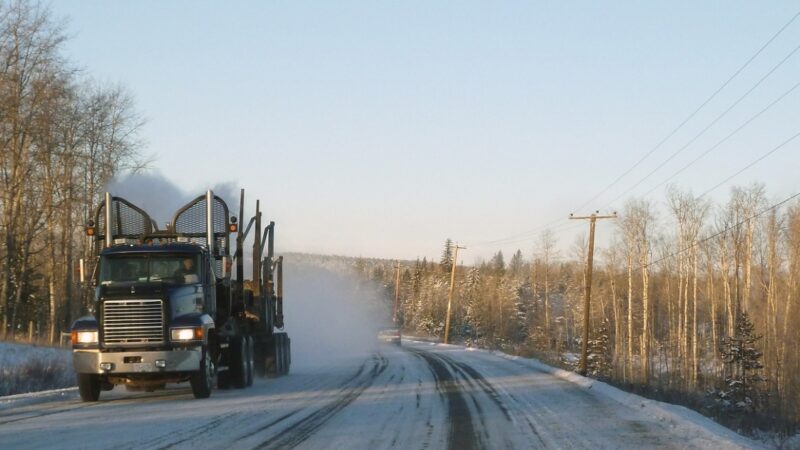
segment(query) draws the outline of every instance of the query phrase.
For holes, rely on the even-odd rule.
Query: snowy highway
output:
[[[387,449],[556,448],[585,449],[610,448],[751,448],[759,445],[739,436],[688,410],[641,399],[641,406],[630,405],[631,394],[619,393],[623,401],[606,392],[616,390],[601,383],[575,383],[543,370],[535,361],[451,346],[405,341],[402,347],[381,344],[365,354],[348,356],[333,364],[300,367],[285,378],[257,379],[253,387],[242,390],[215,390],[208,400],[194,400],[187,385],[151,393],[129,392],[119,387],[102,395],[98,403],[81,403],[73,391],[65,398],[21,401],[0,405],[0,448],[224,448],[228,449],[339,448]],[[660,406],[680,411],[674,415]]]

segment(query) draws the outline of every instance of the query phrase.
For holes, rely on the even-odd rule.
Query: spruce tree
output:
[[[521,250],[518,249],[513,255],[509,263],[508,269],[512,276],[518,277],[522,274],[524,263],[522,254]]]
[[[468,272],[466,278],[466,290],[464,298],[466,305],[466,312],[464,320],[465,326],[465,335],[473,342],[477,343],[484,334],[484,328],[485,318],[482,314],[480,291],[481,285],[481,280],[479,268],[473,267]]]
[[[740,311],[737,315],[735,326],[735,335],[723,338],[720,347],[720,354],[726,367],[726,375],[723,388],[716,392],[718,402],[725,411],[741,413],[751,412],[755,410],[759,402],[757,384],[767,380],[757,372],[764,367],[760,360],[764,353],[755,348],[755,343],[763,337],[755,334],[755,327],[746,311]]]
[[[496,275],[501,277],[504,276],[506,267],[502,251],[498,251],[493,257],[490,262],[490,265],[495,274]]]
[[[523,342],[528,334],[528,306],[523,299],[524,285],[518,282],[512,282],[509,286],[509,294],[513,308],[513,321],[514,325],[511,330],[510,338],[515,345]]]
[[[445,240],[445,245],[440,261],[440,266],[443,272],[448,273],[451,271],[453,262],[453,241],[449,238]]]
[[[608,327],[605,322],[597,329],[592,331],[592,335],[588,343],[588,359],[587,363],[588,373],[593,377],[603,379],[610,377],[611,373],[609,338]]]

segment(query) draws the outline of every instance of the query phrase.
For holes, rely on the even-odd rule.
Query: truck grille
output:
[[[103,303],[103,340],[105,344],[126,344],[139,343],[156,344],[164,342],[164,322],[162,300],[108,300]]]

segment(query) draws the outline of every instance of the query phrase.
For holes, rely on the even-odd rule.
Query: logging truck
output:
[[[208,398],[214,388],[244,388],[252,384],[254,376],[278,376],[287,374],[291,363],[290,340],[284,329],[282,272],[283,258],[274,254],[275,222],[263,226],[258,201],[255,214],[242,230],[224,200],[210,190],[179,209],[163,230],[145,211],[123,198],[106,194],[87,224],[86,233],[91,237],[93,258],[81,267],[81,280],[94,291],[90,314],[75,321],[71,329],[74,369],[77,375],[80,396],[83,401],[98,401],[101,392],[122,384],[132,390],[150,391],[163,388],[169,383],[189,382],[194,398]],[[244,241],[253,230],[251,259],[252,277],[245,281]],[[238,217],[244,216],[244,193],[242,189]],[[236,245],[231,255],[231,235]]]

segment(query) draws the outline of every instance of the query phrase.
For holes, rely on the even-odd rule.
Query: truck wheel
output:
[[[213,386],[213,379],[214,369],[209,352],[204,348],[202,352],[204,354],[200,364],[200,370],[192,374],[190,378],[190,383],[194,397],[200,399],[209,397]]]
[[[98,401],[100,393],[101,383],[100,376],[93,374],[78,374],[78,383],[80,396],[83,402],[93,402]]]
[[[246,387],[247,377],[247,346],[245,337],[233,339],[230,346],[231,354],[229,371],[233,385],[236,389],[241,389]]]
[[[246,386],[251,386],[253,383],[254,372],[255,368],[254,357],[254,345],[252,337],[246,337],[247,348],[247,361],[246,382]]]
[[[290,348],[290,342],[286,333],[274,333],[275,359],[275,375],[280,376],[288,374],[291,361]]]

